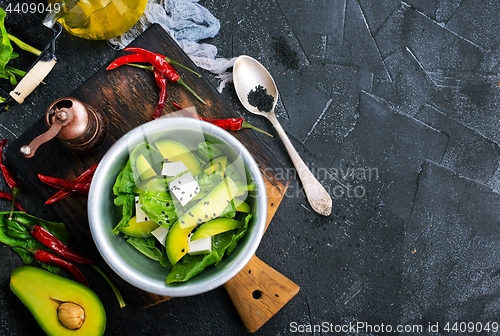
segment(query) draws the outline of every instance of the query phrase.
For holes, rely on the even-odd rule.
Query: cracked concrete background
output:
[[[443,328],[449,322],[497,322],[500,315],[500,219],[499,118],[500,78],[500,1],[496,0],[383,0],[200,0],[200,4],[209,9],[221,22],[220,34],[208,42],[218,46],[219,56],[230,57],[247,54],[261,61],[273,75],[281,95],[275,112],[302,158],[330,192],[334,203],[331,217],[316,216],[301,193],[301,185],[295,176],[258,250],[256,256],[302,287],[299,293],[255,334],[260,335],[293,335],[292,324],[305,328],[325,322],[340,326],[363,321],[371,325],[422,325],[422,335],[449,335]],[[223,288],[194,297],[174,299],[144,310],[117,309],[114,298],[100,278],[91,278],[108,311],[108,335],[241,335],[248,334]],[[44,114],[46,106],[55,99],[71,93],[117,53],[104,43],[80,40],[64,33],[58,45],[59,64],[26,103],[0,115],[0,137],[15,139]],[[27,323],[27,311],[7,288],[10,272],[22,263],[11,250],[1,249],[0,335],[37,335],[42,333],[34,323]],[[254,125],[276,135],[266,119],[247,113],[238,102],[231,84],[221,93],[233,109]],[[279,138],[261,135],[260,139],[276,156],[285,172],[293,172],[292,164]],[[53,220],[53,215],[34,194],[25,194],[19,198],[38,215]],[[426,330],[429,324],[441,326],[437,332]],[[215,86],[218,80],[208,73],[204,74]],[[311,335],[329,334],[325,330],[311,331]],[[373,335],[364,329],[358,335]],[[7,190],[2,179],[0,190]]]

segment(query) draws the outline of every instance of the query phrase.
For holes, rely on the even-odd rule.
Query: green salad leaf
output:
[[[29,230],[24,226],[19,223],[23,223],[33,225],[39,225],[45,228],[66,245],[69,235],[63,223],[51,222],[17,211],[13,213],[13,220],[9,220],[10,212],[0,212],[0,242],[13,248],[14,251],[18,253],[26,265],[30,264],[35,260],[33,254],[25,249],[35,250],[39,249],[51,251],[32,236]],[[52,272],[57,273],[60,268],[41,263],[43,267]]]
[[[212,252],[205,255],[186,255],[178,262],[173,267],[166,279],[166,283],[185,282],[203,271],[208,265],[217,265],[222,259],[226,250],[229,248],[233,239],[234,230],[212,236]]]
[[[126,240],[139,251],[151,259],[156,261],[160,261],[162,256],[162,252],[156,245],[156,238],[154,237],[145,238],[130,237]]]
[[[150,145],[142,144],[133,149],[125,166],[117,176],[113,189],[115,205],[122,207],[122,218],[112,231],[116,234],[120,233],[120,229],[129,225],[129,221],[135,214],[135,199],[138,195],[142,209],[150,220],[168,229],[175,223],[180,215],[188,211],[219,184],[223,178],[219,171],[211,174],[204,172],[194,176],[200,189],[196,196],[183,206],[171,193],[169,189],[169,183],[184,173],[182,173],[175,177],[158,175],[141,180],[139,175],[133,172],[138,168],[130,161],[135,161],[142,154],[157,174],[161,171],[162,157],[156,149]],[[234,251],[237,244],[246,233],[252,215],[238,212],[232,200],[218,217],[235,218],[243,223],[240,228],[217,234],[212,237],[212,249],[210,253],[197,255],[186,254],[175,265],[171,265],[168,257],[166,248],[157,241],[155,237],[143,238],[124,236],[127,242],[141,253],[165,267],[170,266],[172,267],[166,278],[166,283],[183,282],[202,272],[207,266],[216,265],[227,255]],[[194,152],[196,159],[209,162],[214,159],[224,155],[220,148],[208,142],[201,142]],[[252,185],[248,185],[244,182],[235,165],[230,165],[226,172],[238,180],[238,188],[243,194],[252,189]]]
[[[218,157],[223,156],[224,156],[224,152],[219,148],[215,145],[210,143],[211,142],[203,142],[198,145],[198,156],[205,162],[209,162]]]

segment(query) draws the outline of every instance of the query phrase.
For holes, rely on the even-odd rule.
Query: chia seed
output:
[[[248,99],[248,103],[253,106],[257,108],[260,112],[270,112],[273,107],[274,97],[267,93],[267,89],[260,85],[259,85],[255,87],[255,89],[250,91],[247,97]]]

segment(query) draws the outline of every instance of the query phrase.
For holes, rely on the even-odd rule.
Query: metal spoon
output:
[[[237,58],[233,68],[233,79],[236,92],[241,102],[246,109],[252,113],[264,116],[272,123],[282,140],[296,169],[303,186],[306,196],[313,210],[322,215],[328,216],[331,212],[332,204],[332,199],[328,193],[317,179],[313,175],[296,151],[276,117],[274,111],[278,97],[278,93],[276,85],[272,77],[263,65],[253,58],[245,55],[242,55]],[[248,100],[248,95],[253,89],[254,91],[259,84],[266,89],[268,94],[274,97],[271,112],[263,112],[251,105]]]

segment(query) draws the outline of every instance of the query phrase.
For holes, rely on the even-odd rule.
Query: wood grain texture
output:
[[[275,270],[258,258],[254,256],[238,275],[234,277],[225,284],[224,287],[230,296],[245,326],[249,332],[255,332],[263,325],[297,294],[300,289],[296,284]]]
[[[127,66],[110,71],[101,69],[75,91],[70,96],[101,109],[109,120],[109,134],[103,145],[96,151],[87,155],[73,153],[61,145],[58,140],[54,139],[39,147],[34,157],[29,159],[23,157],[19,152],[20,147],[30,143],[33,138],[46,131],[47,127],[43,118],[20,137],[9,145],[5,152],[8,161],[32,186],[44,200],[53,195],[57,190],[42,183],[37,179],[37,174],[41,174],[69,179],[74,179],[85,170],[99,161],[113,144],[128,131],[150,120],[158,99],[158,90],[152,74],[145,70]],[[94,258],[103,271],[117,284],[129,304],[142,308],[170,299],[142,291],[128,284],[112,271],[100,256],[92,239],[88,224],[87,211],[87,196],[76,194],[50,206],[66,225],[72,238],[81,241],[90,257]],[[187,71],[179,71],[183,76],[185,82],[207,102],[206,106],[196,100],[192,95],[179,85],[170,83],[168,87],[168,100],[163,113],[173,112],[174,108],[169,109],[172,101],[187,107],[194,105],[200,115],[212,118],[239,117],[224,101],[220,95],[208,81]],[[279,204],[285,193],[288,181],[278,179],[276,171],[279,164],[257,138],[254,131],[248,129],[231,133],[247,147],[261,169],[266,183],[273,187],[278,191],[273,194],[275,204]],[[153,25],[130,45],[140,47],[163,54],[191,68],[197,69],[189,58],[165,32],[159,25]],[[270,213],[275,214],[272,208]]]

